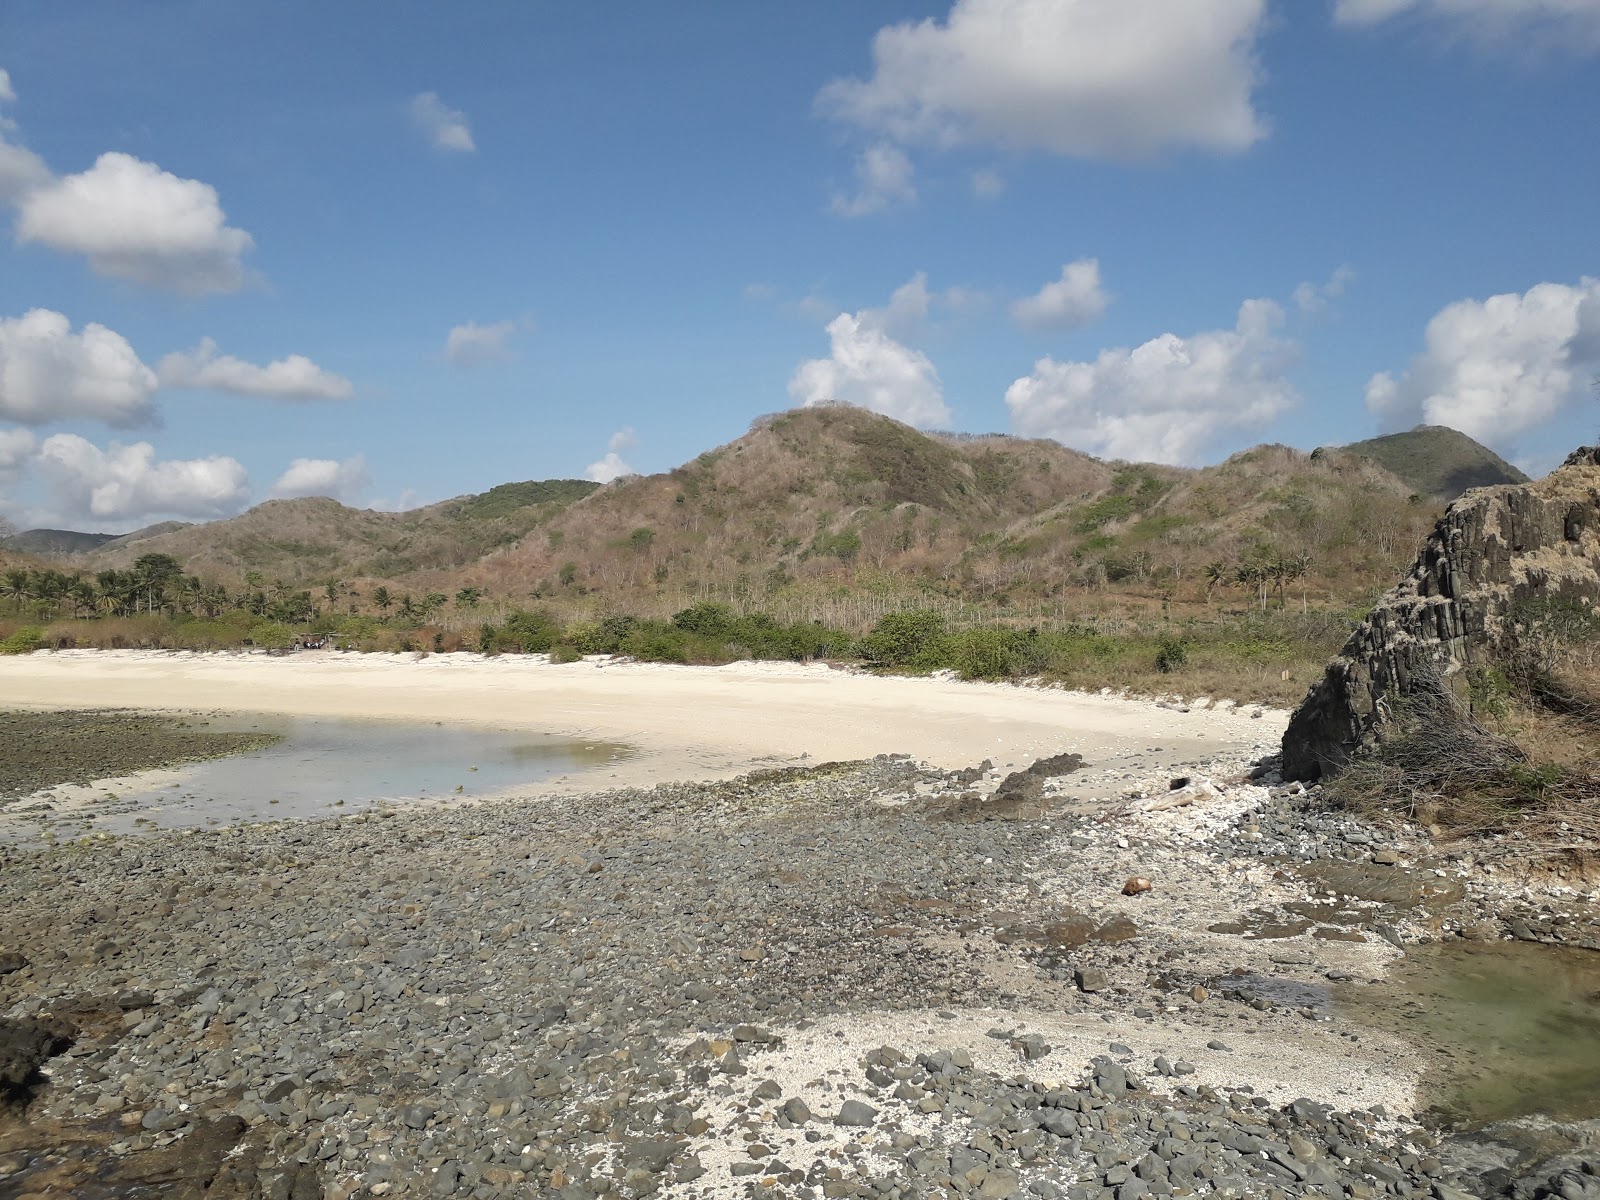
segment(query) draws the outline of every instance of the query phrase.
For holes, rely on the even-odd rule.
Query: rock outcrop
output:
[[[1474,669],[1506,664],[1539,632],[1535,627],[1552,615],[1589,619],[1600,614],[1600,447],[1585,447],[1571,454],[1561,468],[1539,481],[1472,490],[1452,504],[1424,545],[1409,576],[1376,605],[1293,714],[1283,742],[1283,773],[1289,779],[1311,780],[1336,771],[1360,748],[1372,742],[1420,673],[1439,678],[1464,697]]]

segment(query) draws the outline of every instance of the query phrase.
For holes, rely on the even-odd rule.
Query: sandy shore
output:
[[[1280,735],[1285,713],[1223,706],[1186,711],[1148,701],[1049,689],[919,678],[879,677],[811,665],[743,662],[722,667],[688,667],[593,660],[558,665],[533,657],[306,654],[283,656],[146,651],[61,651],[0,659],[0,702],[13,707],[75,708],[210,709],[309,716],[381,718],[475,724],[631,744],[642,752],[625,764],[608,768],[608,783],[628,785],[668,780],[730,777],[757,766],[867,758],[879,753],[904,753],[943,769],[958,769],[990,759],[1000,768],[1023,766],[1041,756],[1072,750],[1102,768],[1124,761],[1149,769],[1259,748]]]

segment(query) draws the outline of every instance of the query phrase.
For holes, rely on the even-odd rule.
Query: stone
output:
[[[876,1122],[880,1111],[859,1100],[851,1099],[843,1103],[833,1121],[836,1126],[859,1127],[872,1127]]]
[[[1556,472],[1530,483],[1473,489],[1452,503],[1423,546],[1407,578],[1379,600],[1293,714],[1283,737],[1281,772],[1285,779],[1309,781],[1335,774],[1354,754],[1374,744],[1414,687],[1441,687],[1459,699],[1466,695],[1469,669],[1511,656],[1528,608],[1556,601],[1593,610],[1600,599],[1600,446],[1576,450]]]
[[[1132,896],[1150,892],[1153,886],[1151,881],[1147,877],[1135,876],[1127,879],[1122,888],[1122,895]]]
[[[1110,986],[1109,978],[1105,970],[1093,967],[1076,969],[1074,973],[1075,983],[1081,993],[1093,993],[1105,990]]]

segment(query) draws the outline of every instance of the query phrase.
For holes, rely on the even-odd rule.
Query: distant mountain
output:
[[[511,483],[402,513],[352,509],[326,497],[267,501],[234,518],[198,525],[170,523],[104,542],[87,558],[90,569],[125,568],[144,553],[168,553],[184,563],[188,572],[237,579],[252,571],[288,582],[315,582],[333,578],[398,578],[422,571],[450,571],[522,538],[529,530],[600,486],[580,479]]]
[[[106,533],[93,533],[54,529],[30,529],[0,539],[0,547],[19,553],[54,557],[82,555],[116,539],[118,535]]]
[[[1344,453],[1363,457],[1380,465],[1410,485],[1418,493],[1447,503],[1473,487],[1527,483],[1528,476],[1464,433],[1444,426],[1420,425],[1409,431],[1379,437],[1341,447]]]
[[[304,589],[337,580],[368,596],[378,582],[414,596],[476,587],[501,606],[553,603],[600,618],[612,612],[669,613],[697,599],[731,597],[811,614],[836,604],[847,621],[910,602],[1048,603],[1063,611],[1103,607],[1117,593],[1149,603],[1228,597],[1241,564],[1306,563],[1312,594],[1363,601],[1392,575],[1440,513],[1406,456],[1390,470],[1376,458],[1394,438],[1308,454],[1283,446],[1259,446],[1206,469],[1102,461],[1046,439],[930,434],[860,408],[822,405],[763,417],[744,435],[659,475],[626,477],[604,487],[578,480],[526,481],[400,513],[353,509],[326,498],[269,501],[229,520],[127,534],[63,561],[68,570],[124,569],[144,553],[170,553],[191,573],[235,586],[251,572]],[[1456,475],[1474,461],[1447,430],[1410,435]],[[1274,599],[1284,604],[1282,572]]]

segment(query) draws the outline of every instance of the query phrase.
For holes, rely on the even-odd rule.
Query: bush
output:
[[[44,643],[41,628],[32,626],[25,626],[18,629],[8,637],[0,641],[0,654],[13,655],[28,654],[42,647]]]
[[[953,637],[950,656],[952,664],[965,680],[993,680],[1013,678],[1027,672],[1034,664],[1036,656],[1029,653],[1034,638],[1022,631],[1001,627],[982,627],[963,631]]]
[[[727,636],[733,629],[737,620],[731,608],[725,604],[707,601],[696,604],[675,614],[672,618],[672,625],[682,631],[710,636]]]
[[[1180,638],[1169,635],[1160,638],[1155,659],[1155,666],[1158,671],[1164,674],[1172,673],[1180,670],[1188,664],[1188,651],[1186,643]]]
[[[582,651],[569,642],[558,642],[552,646],[549,652],[551,662],[561,664],[579,661],[583,656]]]
[[[933,669],[948,665],[949,651],[944,616],[931,610],[915,609],[884,615],[860,644],[861,656],[874,665]]]

